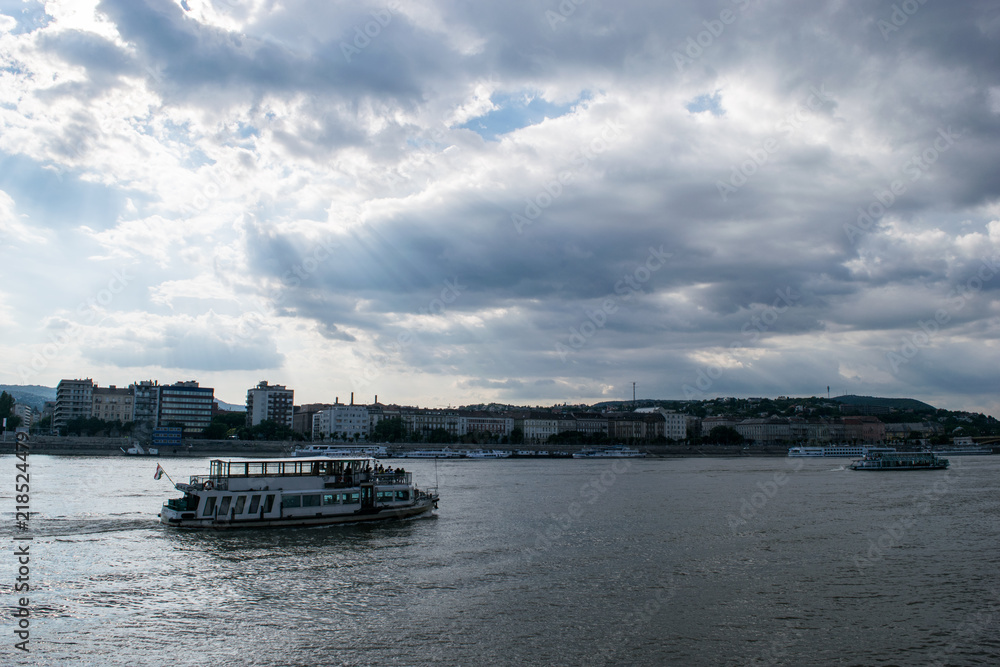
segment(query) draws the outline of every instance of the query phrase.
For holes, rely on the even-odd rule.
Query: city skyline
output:
[[[414,405],[594,403],[638,397],[671,400],[758,396],[844,394],[911,397],[945,409],[1000,414],[995,380],[1000,369],[1000,167],[1000,71],[996,56],[997,14],[992,3],[763,3],[747,0],[700,3],[512,3],[474,8],[445,2],[361,4],[83,0],[74,3],[0,2],[0,50],[13,65],[0,75],[0,264],[0,383],[53,386],[83,369],[102,384],[196,379],[236,406],[261,378],[294,388],[297,404],[375,395]]]

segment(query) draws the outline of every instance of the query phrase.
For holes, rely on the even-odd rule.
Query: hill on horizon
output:
[[[12,385],[0,384],[0,391],[5,391],[9,394],[14,397],[16,403],[28,405],[37,410],[42,411],[45,401],[54,401],[56,397],[56,389],[38,385]]]
[[[899,410],[930,411],[935,411],[937,408],[916,399],[908,398],[892,398],[850,395],[843,395],[831,399],[847,405],[868,405],[892,408]]]

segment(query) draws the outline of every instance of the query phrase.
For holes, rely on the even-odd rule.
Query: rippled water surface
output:
[[[439,485],[441,506],[434,517],[376,525],[216,533],[176,531],[155,523],[159,505],[174,493],[166,479],[153,481],[156,459],[31,456],[31,654],[20,655],[8,630],[0,648],[0,664],[65,665],[424,665],[428,664],[857,665],[1000,665],[1000,457],[954,457],[952,470],[891,473],[849,472],[843,460],[735,459],[595,460],[402,461],[421,487]],[[0,457],[5,543],[12,546],[15,458]],[[208,459],[159,459],[175,481],[208,471]],[[1,576],[12,583],[17,569],[10,557]]]

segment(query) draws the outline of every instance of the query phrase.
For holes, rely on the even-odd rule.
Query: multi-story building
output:
[[[521,428],[524,436],[524,442],[533,444],[546,443],[549,437],[559,432],[559,419],[557,414],[538,411],[531,411],[526,413],[522,413],[514,419],[515,426]]]
[[[512,417],[484,411],[464,411],[460,413],[459,435],[486,433],[498,437],[509,436],[515,425],[515,421]]]
[[[607,416],[601,413],[587,412],[577,412],[572,414],[575,424],[575,430],[581,434],[585,434],[592,437],[599,433],[606,436],[608,433],[608,423]]]
[[[328,408],[318,412],[313,415],[312,435],[315,440],[324,438],[366,440],[369,435],[369,417],[367,407],[362,405],[347,405],[336,403]]]
[[[746,440],[762,444],[768,444],[792,441],[792,430],[789,420],[777,417],[746,419],[736,424],[734,428]]]
[[[119,388],[114,385],[107,387],[100,387],[94,386],[92,392],[92,416],[105,421],[113,422],[117,421],[122,423],[132,421],[134,409],[132,391],[126,387]]]
[[[737,419],[725,416],[710,416],[703,419],[701,423],[701,434],[704,436],[710,435],[712,429],[719,426],[734,428],[738,422]]]
[[[630,413],[608,413],[608,438],[618,441],[643,440],[650,441],[661,438],[664,434],[665,417],[658,412],[632,412]]]
[[[292,430],[303,435],[308,439],[312,439],[313,431],[313,419],[314,415],[321,411],[332,407],[331,404],[319,403],[314,403],[293,407],[292,424]]]
[[[270,385],[265,381],[261,381],[255,388],[248,390],[246,401],[246,412],[247,426],[255,426],[266,420],[273,421],[289,428],[293,427],[293,391],[282,385]]]
[[[158,381],[147,380],[131,384],[129,388],[132,393],[133,409],[131,419],[139,429],[147,428],[151,429],[156,426],[159,410],[159,402],[160,388]]]
[[[663,435],[668,439],[679,441],[686,440],[688,436],[688,427],[691,420],[690,416],[685,414],[668,411],[661,408],[657,411],[664,417],[664,431]]]
[[[31,406],[24,404],[18,404],[13,405],[13,415],[21,418],[21,427],[28,428],[33,424],[35,412]]]
[[[457,411],[445,409],[428,409],[426,410],[412,410],[404,412],[401,416],[408,433],[412,434],[416,437],[424,436],[436,430],[441,429],[447,432],[451,437],[458,437],[464,434],[461,417]]]
[[[65,427],[69,421],[80,417],[87,418],[91,416],[93,401],[93,390],[94,384],[92,378],[71,380],[67,379],[61,380],[57,386],[56,406],[53,419],[53,429],[59,429]]]
[[[186,381],[159,387],[158,415],[156,426],[167,426],[178,425],[182,427],[184,436],[200,435],[211,422],[214,408],[214,388],[200,387],[197,381]]]

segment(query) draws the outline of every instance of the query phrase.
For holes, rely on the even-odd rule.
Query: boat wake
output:
[[[154,529],[158,527],[157,523],[148,517],[137,517],[133,514],[126,518],[108,517],[83,518],[77,517],[62,517],[32,520],[31,533],[32,537],[37,538],[69,538],[91,535],[99,535],[109,533]]]

